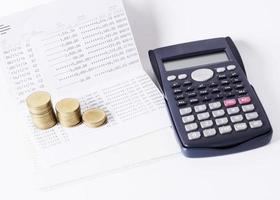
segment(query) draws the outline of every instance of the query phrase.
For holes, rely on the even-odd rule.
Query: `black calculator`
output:
[[[187,157],[198,157],[215,156],[243,151],[259,147],[266,144],[271,140],[272,134],[272,128],[264,109],[254,89],[248,81],[243,63],[239,53],[236,47],[230,37],[218,38],[192,42],[165,47],[149,51],[150,60],[158,81],[164,94],[165,99],[175,131],[183,152]]]

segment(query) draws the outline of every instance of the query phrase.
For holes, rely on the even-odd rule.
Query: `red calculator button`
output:
[[[225,107],[230,107],[235,106],[237,102],[236,101],[235,99],[226,99],[228,100],[224,100],[224,103]]]
[[[251,97],[247,96],[243,97],[238,98],[238,100],[239,104],[243,105],[244,104],[249,104],[251,101]]]

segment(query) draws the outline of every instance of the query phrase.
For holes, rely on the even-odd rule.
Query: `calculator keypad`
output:
[[[226,102],[220,102],[226,104],[225,106],[229,107],[237,103],[238,100],[241,105],[242,103],[246,104],[251,100],[244,98],[238,99],[234,99],[234,97],[239,96],[246,96],[247,92],[242,83],[242,79],[239,79],[238,75],[234,70],[229,73],[224,73],[229,71],[225,68],[225,72],[222,72],[214,74],[212,79],[216,79],[208,83],[193,84],[198,82],[192,80],[187,74],[179,74],[178,76],[172,75],[168,76],[166,80],[169,80],[178,106],[182,107],[188,104],[195,105],[201,102],[208,102],[217,100],[218,101],[222,99],[227,98]],[[204,78],[202,76],[201,80]]]
[[[255,108],[253,104],[244,105],[244,101],[239,101],[239,99],[229,99],[229,101],[234,103],[227,104],[228,100],[212,102],[207,104],[196,105],[193,110],[191,107],[181,108],[180,112],[182,116],[182,120],[185,125],[185,129],[188,135],[188,140],[193,140],[198,139],[202,137],[209,137],[214,136],[218,133],[222,135],[232,133],[233,131],[240,132],[245,130],[249,128],[258,128],[262,126],[262,121],[258,119],[260,115],[254,110]],[[247,96],[243,97],[248,99],[251,97]],[[250,101],[246,101],[247,103],[251,103],[251,99]],[[234,107],[226,107],[230,105]],[[199,123],[195,123],[197,119]],[[196,135],[196,137],[193,136]]]
[[[180,112],[187,136],[188,140],[197,140],[203,138],[214,137],[218,135],[233,134],[241,133],[249,128],[259,128],[263,126],[263,122],[259,118],[259,114],[256,110],[251,98],[244,86],[242,80],[236,71],[236,65],[227,65],[229,66],[215,68],[215,70],[207,69],[194,70],[189,76],[186,74],[173,75],[166,77],[170,82]],[[211,79],[209,82],[205,81]]]

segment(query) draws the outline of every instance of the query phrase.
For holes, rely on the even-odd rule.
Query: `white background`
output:
[[[162,46],[196,40],[224,36],[232,36],[242,56],[247,72],[249,81],[253,84],[266,110],[274,129],[274,135],[271,143],[265,147],[243,153],[220,157],[200,159],[192,159],[177,155],[140,167],[130,169],[99,178],[66,185],[50,191],[42,191],[34,188],[32,177],[33,168],[32,157],[29,145],[20,129],[21,121],[14,106],[11,102],[4,81],[0,80],[1,85],[0,94],[0,138],[0,199],[69,199],[96,199],[100,200],[107,199],[203,199],[211,200],[227,199],[279,199],[280,163],[280,143],[279,139],[280,121],[280,88],[280,31],[279,22],[280,16],[278,0],[249,1],[239,0],[230,1],[220,0],[205,1],[199,0],[174,0],[170,1],[156,0],[124,0],[125,5],[131,25],[144,67],[151,75],[151,70],[147,55],[147,50]],[[4,16],[23,9],[46,2],[46,0],[0,0],[0,15]]]

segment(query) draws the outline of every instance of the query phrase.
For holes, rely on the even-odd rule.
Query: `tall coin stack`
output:
[[[33,123],[37,128],[42,129],[48,129],[52,127],[57,123],[55,114],[52,106],[50,94],[46,92],[42,91],[38,91],[31,94],[31,95],[27,97],[26,101]]]
[[[56,109],[57,114],[57,118],[61,125],[65,127],[72,127],[80,123],[81,121],[81,111],[79,101],[76,99],[71,98],[67,98],[58,102],[55,107]]]

